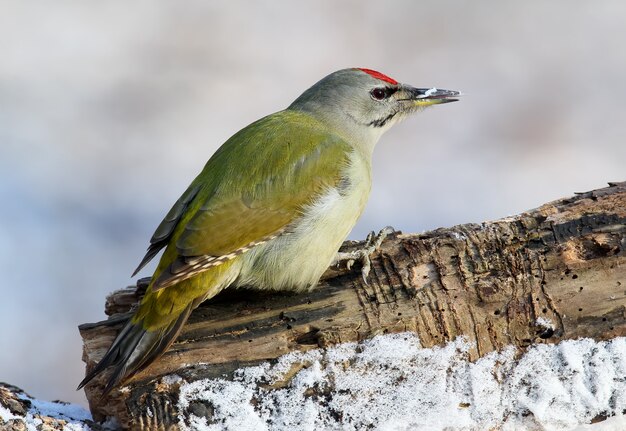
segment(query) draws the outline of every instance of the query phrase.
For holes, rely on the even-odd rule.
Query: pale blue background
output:
[[[72,2],[0,1],[0,342],[0,379],[20,386],[35,396],[83,402],[83,394],[73,390],[84,373],[77,324],[102,319],[105,294],[130,283],[129,275],[139,261],[155,226],[216,148],[235,131],[262,116],[285,107],[306,88],[334,69],[354,66],[375,68],[409,84],[462,90],[468,95],[459,103],[434,108],[402,124],[384,136],[375,153],[375,181],[368,209],[351,236],[356,239],[387,224],[412,232],[461,223],[497,219],[579,191],[602,187],[608,181],[626,180],[626,4],[622,1],[438,1],[426,2],[404,1],[242,1],[216,2],[201,0],[185,2],[147,1]]]

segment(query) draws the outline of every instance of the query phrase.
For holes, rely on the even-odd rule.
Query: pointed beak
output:
[[[461,96],[461,92],[436,88],[415,88],[404,84],[401,88],[398,100],[400,101],[407,102],[413,107],[425,107],[433,105],[459,101],[458,97]]]

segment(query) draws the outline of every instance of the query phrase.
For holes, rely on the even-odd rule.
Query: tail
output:
[[[114,341],[104,356],[99,362],[85,377],[78,386],[77,390],[81,389],[95,377],[109,367],[114,367],[102,394],[106,395],[115,387],[145,368],[167,350],[170,345],[174,342],[193,309],[195,304],[191,303],[184,309],[182,313],[167,326],[162,329],[151,331],[144,329],[142,320],[135,323],[129,320]]]

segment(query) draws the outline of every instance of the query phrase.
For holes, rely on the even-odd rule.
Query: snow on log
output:
[[[204,378],[227,383],[241,377],[240,368],[255,369],[288,353],[319,355],[340,343],[359,342],[381,334],[412,333],[423,347],[441,346],[463,335],[463,355],[471,361],[512,348],[518,353],[505,359],[511,362],[530,346],[586,337],[599,341],[626,336],[626,182],[552,202],[510,218],[478,224],[466,224],[419,234],[393,234],[373,257],[368,284],[364,283],[358,270],[330,269],[321,284],[312,292],[298,295],[274,294],[241,290],[223,293],[195,310],[173,348],[126,386],[101,399],[104,375],[85,387],[93,415],[97,421],[113,415],[122,426],[143,430],[184,428],[194,418],[203,418],[208,427],[219,412],[215,402],[181,402],[181,391]],[[128,288],[113,293],[106,302],[108,320],[79,327],[84,341],[84,359],[90,369],[102,356],[120,328],[125,314],[142,296],[142,288]],[[253,385],[260,389],[240,408],[261,411],[267,400],[294,383],[315,361],[305,359],[291,363],[278,380],[258,378]],[[310,396],[326,406],[343,393],[329,379],[322,392],[312,387]],[[335,425],[346,426],[351,418],[337,414]],[[358,247],[360,243],[346,242],[345,249]],[[354,365],[347,359],[346,368]]]
[[[90,413],[80,406],[60,401],[44,401],[33,398],[18,387],[0,381],[0,431],[29,431],[33,430],[50,431],[103,431],[107,428],[93,422]]]

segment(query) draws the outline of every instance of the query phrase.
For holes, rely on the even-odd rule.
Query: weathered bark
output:
[[[358,271],[329,270],[320,286],[312,292],[299,295],[274,294],[245,291],[226,292],[195,310],[178,340],[166,354],[143,372],[123,391],[118,390],[100,400],[104,379],[100,378],[85,388],[95,419],[114,414],[121,424],[141,429],[166,428],[177,422],[176,384],[159,378],[174,372],[188,381],[226,374],[242,366],[274,359],[293,350],[305,350],[365,339],[381,333],[414,331],[426,347],[447,342],[463,334],[475,345],[470,354],[473,359],[510,344],[523,348],[534,343],[554,343],[565,339],[588,337],[600,340],[626,335],[626,181],[601,189],[552,202],[517,216],[480,224],[467,224],[420,234],[396,234],[384,242],[380,250],[373,256],[369,284],[364,284]],[[84,342],[84,360],[90,368],[101,358],[120,327],[120,318],[142,295],[135,287],[113,292],[107,301],[106,312],[113,317],[104,322],[82,325],[80,329]],[[346,247],[355,247],[360,243],[348,243]]]

